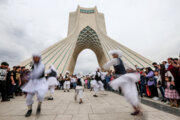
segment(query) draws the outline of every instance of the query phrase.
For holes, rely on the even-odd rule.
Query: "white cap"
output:
[[[122,51],[120,50],[113,50],[109,51],[109,54],[114,55],[112,54],[116,54],[120,57],[122,57]]]
[[[82,78],[83,77],[83,73],[81,72],[80,72],[76,75],[77,77],[78,78]]]
[[[41,57],[41,54],[39,53],[33,53],[32,56],[35,57]]]

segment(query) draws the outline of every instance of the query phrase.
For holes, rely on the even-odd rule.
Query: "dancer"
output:
[[[67,92],[65,91],[69,92],[70,86],[70,75],[69,71],[66,71],[66,73],[64,77],[65,82],[64,83],[64,92]]]
[[[48,85],[50,92],[50,98],[49,96],[48,100],[53,100],[53,98],[52,94],[53,94],[55,89],[58,85],[59,84],[57,80],[57,73],[55,67],[54,69],[54,65],[51,65],[48,71],[46,71],[46,73],[48,77],[47,79]]]
[[[41,111],[41,105],[44,99],[45,93],[46,93],[48,89],[48,85],[45,78],[45,68],[43,64],[41,62],[41,55],[39,54],[33,54],[33,60],[32,71],[30,75],[30,79],[27,84],[22,87],[23,92],[26,92],[27,94],[26,99],[26,103],[28,107],[28,110],[25,116],[25,117],[29,117],[30,116],[32,112],[33,97],[36,93],[38,100],[38,105],[36,113],[36,115],[39,115]]]
[[[93,89],[95,94],[92,96],[97,97],[98,97],[97,94],[97,93],[99,90],[103,91],[104,89],[104,85],[101,80],[101,75],[100,68],[98,68],[96,72],[91,73],[90,76],[92,76],[94,80],[91,81],[91,85]]]
[[[121,89],[123,94],[127,100],[133,107],[135,111],[130,115],[138,115],[140,112],[140,107],[138,98],[138,94],[137,90],[136,85],[135,83],[140,80],[140,74],[131,69],[128,69],[127,72],[128,72],[127,74],[123,63],[123,62],[120,57],[122,56],[122,54],[120,50],[114,50],[109,52],[111,55],[112,53],[113,59],[104,65],[103,68],[107,70],[111,67],[109,66],[114,66],[115,72],[117,78],[111,82],[110,81],[110,86],[115,90],[119,90],[119,86]]]
[[[75,93],[75,101],[77,101],[77,97],[78,95],[80,99],[79,104],[82,104],[84,102],[82,100],[83,96],[84,84],[83,73],[81,72],[77,74],[77,85],[75,91],[76,95]]]

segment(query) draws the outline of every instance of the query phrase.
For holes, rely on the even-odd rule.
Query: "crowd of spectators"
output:
[[[30,71],[23,66],[19,67],[21,66],[14,66],[12,70],[10,70],[9,65],[7,62],[2,62],[0,66],[0,86],[1,98],[2,98],[1,102],[11,101],[10,100],[10,99],[14,99],[16,95],[17,96],[22,96],[21,86],[23,86],[28,80]]]

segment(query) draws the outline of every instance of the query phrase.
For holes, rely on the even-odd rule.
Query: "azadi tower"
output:
[[[113,40],[109,37],[107,35],[105,22],[103,13],[99,13],[96,7],[92,8],[83,8],[78,6],[77,10],[75,12],[71,12],[69,15],[69,20],[68,33],[66,38],[51,46],[43,51],[42,52],[42,60],[46,67],[46,70],[52,64],[54,64],[55,68],[57,69],[58,73],[62,73],[64,74],[67,70],[71,72],[71,74],[73,73],[75,66],[77,58],[80,52],[85,49],[91,49],[96,54],[98,61],[100,67],[101,67],[108,61],[113,58],[108,54],[109,49],[110,50],[119,49],[123,52],[123,56],[122,58],[124,62],[125,63],[129,66],[133,68],[136,65],[140,67],[146,67],[151,66],[152,62],[146,58],[142,56],[128,48]],[[30,67],[30,65],[32,60],[31,58],[21,63],[22,66]]]

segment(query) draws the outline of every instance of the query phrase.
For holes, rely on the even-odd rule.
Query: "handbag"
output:
[[[148,97],[150,97],[151,96],[151,92],[147,84],[146,86],[146,92]]]

